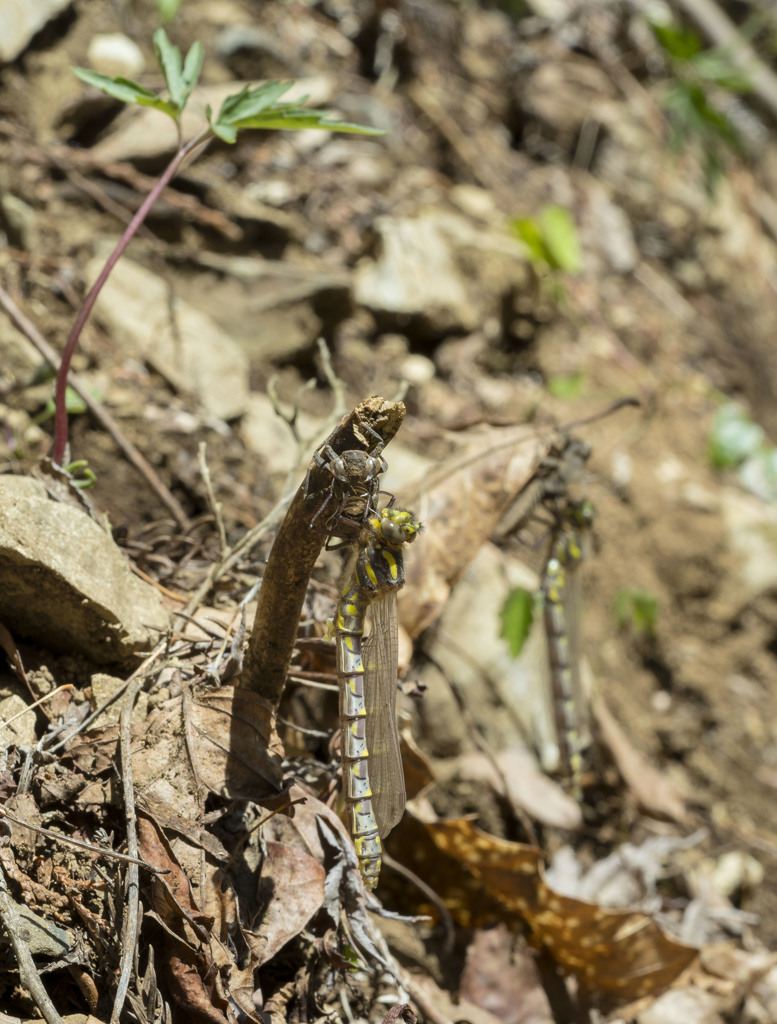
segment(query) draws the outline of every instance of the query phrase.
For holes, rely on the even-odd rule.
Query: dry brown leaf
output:
[[[411,800],[433,783],[435,778],[431,764],[426,756],[417,745],[409,729],[403,729],[401,733],[401,751],[405,782],[407,800]]]
[[[606,910],[592,903],[558,894],[544,880],[540,849],[490,836],[475,827],[470,820],[431,823],[426,826],[438,847],[461,862],[483,885],[487,893],[509,910],[521,916],[531,928],[533,942],[547,950],[561,967],[573,973],[590,1000],[603,1007],[616,1006],[665,991],[695,959],[698,951],[669,938],[650,917],[639,911]]]
[[[266,842],[266,855],[259,880],[258,897],[265,907],[261,918],[259,931],[245,933],[255,959],[255,966],[260,966],[270,960],[289,940],[298,935],[323,904],[325,875],[324,867],[312,856],[298,846],[271,841]]]
[[[424,558],[408,558],[406,570],[407,586],[401,598],[402,620],[411,635],[416,636],[438,617],[451,588],[484,542],[489,538],[506,509],[530,482],[539,465],[554,445],[562,444],[563,436],[556,428],[514,427],[471,430],[454,454],[408,493],[407,503],[429,529],[422,537]]]
[[[226,948],[212,935],[213,918],[201,911],[195,901],[188,878],[174,856],[166,838],[150,816],[141,811],[138,815],[139,855],[155,867],[167,871],[164,875],[154,874],[150,886],[153,911],[163,926],[166,955],[158,960],[161,971],[163,966],[171,997],[186,1014],[186,1019],[207,1024],[225,1024],[228,1020],[226,999],[216,990],[218,971],[214,967],[228,969],[233,962]]]
[[[282,777],[281,762],[283,751],[275,730],[274,713],[271,704],[252,691],[228,686],[214,688],[202,685],[192,689],[186,717],[190,736],[189,751],[195,765],[198,778],[211,792],[234,799],[250,799],[261,803],[263,798],[275,796],[280,790]]]

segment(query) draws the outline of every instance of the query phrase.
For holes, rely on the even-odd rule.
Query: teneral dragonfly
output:
[[[552,540],[541,583],[544,622],[550,662],[550,678],[559,751],[559,772],[569,780],[571,792],[579,801],[582,797],[582,778],[585,753],[592,743],[588,707],[581,681],[581,661],[582,655],[580,574],[577,570],[584,557],[593,520],[593,508],[589,502],[568,500],[554,527]]]
[[[405,787],[395,715],[398,649],[396,596],[404,581],[403,549],[422,529],[412,512],[389,506],[368,517],[363,526],[355,566],[338,605],[335,622],[340,708],[343,785],[348,818],[364,882],[370,890],[376,886],[381,868],[382,841],[401,818],[405,803]],[[367,609],[371,617],[371,632],[363,639]]]
[[[495,534],[503,537],[521,530],[540,510],[550,517],[550,539],[540,584],[545,632],[549,658],[549,680],[558,753],[557,772],[568,781],[572,795],[580,800],[584,755],[591,742],[588,706],[581,681],[582,635],[581,627],[582,607],[579,567],[587,549],[593,518],[593,508],[590,502],[575,495],[583,483],[592,448],[585,442],[562,433],[559,441],[542,461],[534,477],[503,516]]]

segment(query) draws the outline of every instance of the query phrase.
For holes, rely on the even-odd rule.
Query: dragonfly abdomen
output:
[[[394,712],[397,679],[395,601],[389,616],[384,608],[404,582],[402,546],[413,539],[421,527],[406,510],[388,508],[369,520],[364,529],[355,568],[337,606],[336,633],[341,729],[341,751],[346,809],[362,875],[368,889],[377,885],[382,859],[382,838],[401,816],[405,795]],[[366,612],[371,603],[373,608],[372,635],[363,643]],[[370,754],[377,755],[374,783],[370,778]],[[376,751],[368,750],[375,741]]]
[[[349,823],[362,874],[368,887],[373,888],[377,882],[381,864],[382,848],[377,821],[373,810],[366,738],[366,709],[364,687],[365,672],[362,654],[362,640],[365,602],[361,600],[357,589],[352,584],[344,594],[338,616],[338,668],[342,738],[343,787]],[[342,608],[352,601],[351,607],[357,611],[343,614]],[[352,631],[346,631],[340,623],[350,625]]]
[[[582,543],[577,533],[569,523],[565,523],[555,542],[543,576],[544,617],[550,664],[561,772],[569,777],[573,794],[578,800],[582,796],[581,780],[584,764],[584,753],[590,742],[586,720],[582,718],[583,708],[580,680],[580,650],[570,650],[570,635],[579,636],[579,628],[572,630],[567,616],[568,572],[574,572],[583,557]]]

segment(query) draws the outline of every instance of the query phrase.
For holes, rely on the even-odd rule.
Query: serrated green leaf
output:
[[[523,589],[519,588],[512,591],[508,597],[500,613],[501,625],[500,636],[506,640],[512,657],[517,658],[520,654],[530,631],[533,619],[535,599],[534,594]]]
[[[579,273],[582,267],[581,247],[576,226],[570,213],[566,208],[551,204],[540,209],[540,229],[545,246],[551,258],[550,262],[553,267],[575,274]]]
[[[385,130],[368,127],[342,121],[330,120],[325,112],[317,112],[293,110],[287,112],[271,110],[252,118],[236,121],[233,125],[239,129],[247,128],[271,130],[295,130],[318,129],[326,131],[375,136],[381,136],[386,134]]]
[[[184,92],[183,107],[192,91],[198,82],[204,57],[204,49],[203,44],[199,41],[194,42],[187,55],[184,64],[182,78]]]
[[[206,117],[211,130],[214,134],[223,141],[229,144],[235,144],[237,137],[237,131],[231,124],[222,124],[214,120],[211,106],[207,104],[206,109]]]
[[[220,109],[217,120],[221,124],[233,124],[237,121],[253,117],[275,104],[278,99],[292,87],[293,82],[286,82],[272,81],[254,89],[247,86],[240,92],[225,99]]]
[[[306,97],[295,103],[277,103],[278,98],[290,89],[294,83],[270,82],[257,89],[244,88],[241,92],[225,99],[215,121],[210,121],[213,132],[227,142],[234,142],[237,129],[291,130],[318,129],[368,135],[384,135],[384,130],[329,119],[328,112],[311,110],[300,106]]]
[[[109,95],[123,102],[144,106],[159,110],[175,119],[177,115],[177,108],[170,102],[161,98],[137,83],[122,76],[112,78],[84,68],[72,68],[75,75],[85,83],[94,86]]]
[[[179,113],[185,101],[182,73],[182,59],[180,49],[170,42],[163,28],[158,28],[154,34],[153,40],[156,56],[164,76],[170,98]]]

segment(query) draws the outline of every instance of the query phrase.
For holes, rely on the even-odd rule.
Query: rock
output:
[[[0,61],[12,61],[23,52],[35,34],[49,21],[70,6],[71,0],[4,0],[0,10]]]
[[[21,747],[28,746],[34,743],[36,739],[36,717],[35,712],[29,709],[27,703],[19,695],[13,694],[0,701],[0,749],[6,750],[11,744]]]
[[[93,712],[104,707],[113,697],[117,698],[103,710],[93,723],[92,728],[104,728],[110,724],[118,724],[123,710],[123,702],[121,698],[115,696],[126,688],[126,680],[121,678],[103,673],[94,673],[91,678],[91,697],[90,704]],[[135,726],[141,727],[147,719],[149,695],[145,692],[141,691],[138,695],[132,709],[132,721]]]
[[[207,311],[240,345],[251,361],[262,364],[277,359],[288,360],[297,352],[310,350],[324,331],[323,316],[334,321],[345,318],[350,308],[350,274],[324,267],[309,267],[285,261],[272,261],[240,256],[228,257],[212,254],[202,260],[203,264],[236,278],[237,282],[221,281],[213,302],[207,294],[191,295],[191,301]]]
[[[662,995],[637,1017],[639,1024],[702,1024],[723,1024],[723,1019],[717,1011],[717,1000],[713,994],[694,988],[670,990]]]
[[[489,316],[499,312],[501,300],[506,292],[523,289],[527,284],[526,267],[518,243],[505,231],[476,227],[460,214],[436,210],[405,218],[381,217],[374,224],[381,246],[377,258],[363,262],[356,270],[355,295],[356,302],[374,312],[419,317],[430,333],[437,336],[453,331],[472,331]]]
[[[240,347],[209,317],[181,299],[171,298],[167,282],[135,262],[122,258],[114,268],[98,298],[94,312],[117,344],[126,348],[127,354],[144,359],[178,390],[195,396],[208,412],[224,420],[236,418],[245,411],[248,395],[248,361]],[[104,255],[92,260],[87,273],[94,280],[104,265]],[[171,306],[175,322],[171,324]]]
[[[111,76],[122,76],[136,80],[145,68],[145,60],[142,52],[134,41],[122,33],[96,34],[90,41],[87,53],[87,59],[91,68],[100,73]]]
[[[104,530],[83,512],[73,506],[48,500],[42,488],[22,485],[18,477],[0,476],[0,618],[10,631],[53,650],[80,653],[102,664],[120,663],[152,645],[157,634],[148,627],[164,630],[171,620],[156,591],[133,574],[123,554]]]
[[[744,591],[741,599],[743,603],[777,586],[777,550],[774,539],[777,528],[777,510],[774,505],[769,505],[735,487],[722,487],[720,493],[720,505],[728,537],[728,545],[734,557],[733,566]]]
[[[11,387],[16,387],[29,384],[37,369],[43,361],[40,355],[32,344],[11,322],[4,313],[0,312],[0,352],[2,352],[2,373],[5,383]]]
[[[16,244],[28,252],[36,251],[39,241],[37,214],[31,206],[16,196],[6,192],[0,199],[0,206],[3,218],[10,230],[11,244]]]
[[[69,930],[61,928],[49,918],[37,914],[30,908],[22,904],[17,904],[15,908],[24,934],[25,944],[32,956],[63,957],[75,947],[76,941],[75,935]]]
[[[241,435],[248,448],[258,453],[264,461],[264,467],[266,475],[281,474],[286,475],[299,460],[299,444],[294,438],[288,424],[284,422],[276,412],[270,400],[266,395],[257,393],[250,396],[247,408],[247,413],[240,425]],[[311,418],[302,413],[298,421],[301,436],[308,437],[314,432]]]

